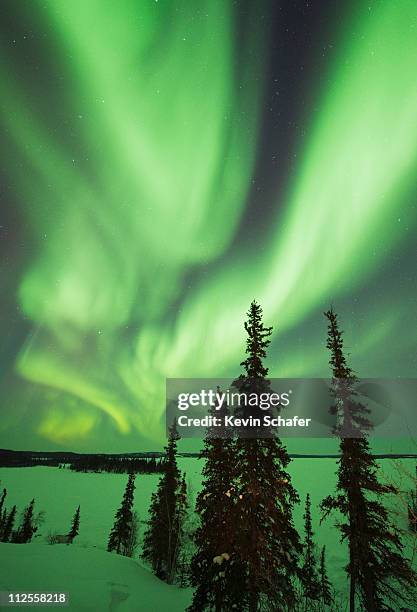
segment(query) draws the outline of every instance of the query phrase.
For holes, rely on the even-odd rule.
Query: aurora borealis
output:
[[[243,346],[242,321],[253,297],[262,304],[267,323],[275,326],[269,364],[272,376],[319,376],[327,374],[322,311],[332,302],[340,312],[354,366],[361,376],[416,376],[417,280],[415,239],[417,182],[417,7],[414,0],[341,3],[337,10],[325,1],[319,6],[265,2],[106,0],[3,1],[0,69],[2,142],[0,246],[2,358],[0,447],[30,448],[114,451],[150,450],[161,444],[164,432],[164,382],[166,377],[225,377],[237,374]]]

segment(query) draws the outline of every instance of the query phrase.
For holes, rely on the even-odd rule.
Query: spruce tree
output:
[[[80,506],[78,506],[76,511],[73,517],[70,531],[68,535],[68,539],[69,543],[72,543],[74,539],[78,534],[79,533],[80,515]]]
[[[130,535],[127,548],[126,549],[125,556],[132,557],[135,555],[138,544],[139,526],[139,518],[137,512],[133,510],[131,524]]]
[[[14,505],[11,510],[9,514],[5,517],[3,529],[2,528],[1,541],[4,542],[9,542],[13,534],[13,530],[16,514],[16,505]]]
[[[177,561],[180,550],[180,532],[178,520],[178,502],[180,490],[180,474],[178,469],[176,457],[177,453],[177,442],[179,438],[175,422],[170,429],[168,443],[165,451],[164,472],[160,479],[157,490],[151,497],[150,514],[147,529],[144,536],[142,558],[150,564],[155,575],[159,578],[169,583],[174,581]]]
[[[133,507],[135,484],[135,474],[129,474],[121,505],[115,515],[114,524],[110,533],[108,542],[107,551],[112,552],[114,551],[118,554],[128,556],[129,547],[131,535],[133,511]]]
[[[177,503],[177,523],[178,527],[177,550],[175,554],[176,558],[176,576],[181,587],[188,586],[189,576],[189,560],[185,545],[185,541],[187,536],[186,531],[186,526],[189,508],[187,491],[186,476],[184,472],[179,488]]]
[[[13,541],[16,543],[28,543],[31,541],[34,534],[37,530],[35,523],[34,509],[35,501],[33,498],[24,511],[22,520],[21,524],[18,529],[13,536]]]
[[[243,594],[239,586],[243,569],[236,554],[234,542],[236,537],[235,508],[237,497],[235,483],[235,446],[232,431],[224,426],[224,420],[228,413],[226,405],[214,407],[213,411],[221,422],[222,426],[208,428],[200,458],[205,459],[202,487],[196,499],[196,510],[200,519],[200,526],[196,529],[195,539],[196,551],[191,564],[191,583],[195,588],[190,612],[199,612],[205,610],[213,610],[218,611],[239,609]]]
[[[0,540],[1,538],[2,531],[5,523],[6,515],[5,500],[7,493],[6,489],[4,487],[0,501]]]
[[[184,473],[181,480],[178,493],[177,506],[177,520],[178,530],[179,536],[177,540],[177,546],[181,546],[184,539],[185,533],[185,525],[189,508],[188,504],[187,489],[186,478],[186,474]]]
[[[331,606],[333,602],[333,598],[331,588],[331,584],[328,577],[326,565],[325,550],[325,546],[323,546],[321,550],[320,559],[320,566],[319,570],[320,582],[320,597],[321,603],[324,608]]]
[[[336,509],[344,519],[336,523],[341,533],[341,540],[348,542],[349,560],[346,569],[350,581],[349,598],[349,612],[354,612],[357,603],[368,612],[375,612],[383,610],[397,611],[402,603],[409,603],[413,599],[416,576],[405,556],[399,531],[391,521],[387,511],[380,501],[382,495],[396,492],[395,487],[381,483],[378,479],[378,466],[370,450],[367,434],[371,427],[368,416],[370,411],[360,403],[356,389],[357,378],[347,363],[343,347],[343,335],[339,328],[337,314],[331,309],[324,314],[328,320],[328,330],[327,347],[330,352],[330,364],[333,376],[332,391],[335,403],[332,411],[339,419],[334,431],[340,436],[340,455],[336,493],[327,497],[321,504],[325,516]]]
[[[5,506],[0,517],[0,541],[2,541],[2,538],[4,531],[7,519],[7,509]]]
[[[2,516],[5,500],[7,493],[7,491],[4,487],[0,500],[0,521]]]
[[[312,528],[311,507],[310,495],[307,493],[305,506],[304,521],[304,529],[305,533],[303,553],[303,561],[301,569],[301,575],[304,597],[306,601],[307,609],[311,609],[314,602],[318,602],[320,598],[320,587],[317,569],[317,563],[315,554],[314,533]]]
[[[236,530],[234,543],[236,556],[242,568],[238,586],[244,598],[242,607],[254,612],[261,609],[284,610],[293,606],[296,599],[294,580],[298,573],[298,561],[301,548],[298,534],[294,527],[292,514],[293,506],[299,499],[286,469],[290,461],[286,448],[273,431],[261,432],[262,437],[248,438],[246,431],[236,440],[236,482],[238,493],[235,512]],[[270,381],[266,378],[269,370],[262,361],[266,358],[266,349],[270,342],[271,327],[265,327],[262,321],[262,308],[253,300],[245,324],[247,336],[246,350],[247,358],[241,363],[245,372],[233,383],[240,393],[252,394],[271,393]],[[259,408],[245,405],[243,409],[243,417],[259,415]]]

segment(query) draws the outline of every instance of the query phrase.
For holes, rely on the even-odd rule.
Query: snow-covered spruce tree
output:
[[[69,543],[72,543],[74,539],[78,534],[79,533],[80,517],[80,506],[78,506],[76,511],[73,517],[70,531],[68,534],[68,539]]]
[[[234,553],[243,570],[237,586],[245,597],[242,608],[254,612],[258,610],[285,610],[293,608],[296,598],[295,579],[298,575],[298,560],[302,549],[298,534],[294,527],[292,513],[293,507],[299,500],[297,493],[292,485],[290,476],[286,469],[290,461],[287,450],[275,433],[264,429],[257,438],[249,438],[246,432],[241,432],[236,441],[235,452],[237,499],[235,511],[235,526]],[[251,397],[255,394],[259,397],[261,393],[271,393],[270,381],[266,378],[268,370],[263,363],[272,328],[263,326],[261,306],[253,300],[245,324],[247,336],[246,351],[247,357],[241,364],[245,371],[234,383],[235,388]],[[260,416],[258,407],[244,405],[242,416]]]
[[[188,586],[189,580],[189,556],[188,558],[185,544],[187,536],[186,529],[189,508],[186,478],[186,474],[184,473],[181,480],[178,493],[177,506],[177,519],[178,527],[177,550],[175,554],[176,560],[175,574],[177,579],[177,583],[182,587]]]
[[[133,510],[131,524],[130,535],[126,549],[125,556],[134,557],[136,553],[138,547],[139,531],[139,517],[137,512]]]
[[[314,609],[315,605],[320,599],[320,586],[315,551],[314,534],[312,526],[310,495],[307,493],[305,505],[304,522],[304,532],[305,534],[303,546],[303,555],[300,575],[303,589],[303,594],[305,601],[306,610],[310,610]]]
[[[183,526],[183,536],[181,544],[181,550],[178,562],[179,570],[177,576],[178,584],[182,587],[190,587],[192,578],[191,565],[197,549],[195,539],[197,531],[200,525],[199,515],[195,512],[196,502],[196,497],[192,483],[188,479],[187,484],[187,510]]]
[[[9,542],[13,535],[13,529],[16,516],[17,509],[15,504],[9,513],[5,517],[1,535],[0,541],[5,542]],[[3,511],[6,512],[6,509]]]
[[[325,546],[323,546],[321,550],[320,559],[319,575],[320,585],[320,600],[322,609],[326,609],[326,607],[330,607],[333,603],[333,599],[331,585],[327,574]]]
[[[107,551],[116,553],[124,556],[128,556],[130,538],[131,536],[133,509],[135,482],[135,474],[129,474],[129,475],[120,508],[116,511],[114,524],[110,533],[108,542]]]
[[[13,543],[29,543],[37,529],[34,513],[35,500],[33,498],[24,511],[21,524],[18,529],[14,532],[13,537]]]
[[[224,419],[229,413],[225,405],[214,407],[213,412],[223,422],[221,426],[208,428],[200,457],[206,461],[202,472],[203,478],[202,487],[196,499],[196,510],[201,520],[195,534],[196,551],[191,564],[191,583],[195,588],[192,604],[189,609],[190,612],[198,612],[208,610],[219,612],[226,610],[242,610],[242,600],[245,596],[241,589],[241,578],[243,574],[243,565],[240,564],[235,551],[236,526],[235,521],[235,506],[237,497],[235,485],[235,449],[232,431],[224,426]]]
[[[175,422],[170,429],[168,443],[165,451],[164,472],[160,479],[157,490],[151,497],[150,514],[147,529],[144,536],[142,558],[149,563],[155,575],[159,578],[171,584],[175,579],[176,565],[181,546],[180,541],[181,537],[178,512],[178,505],[180,493],[180,474],[178,469],[176,457],[177,453],[177,442],[179,438]]]
[[[373,612],[400,609],[401,604],[413,602],[416,576],[405,556],[399,531],[391,521],[387,511],[380,501],[382,495],[396,492],[395,487],[381,483],[378,479],[378,466],[370,451],[367,433],[371,427],[368,417],[370,411],[360,403],[356,389],[357,378],[347,363],[344,353],[342,333],[339,329],[337,314],[331,309],[324,314],[328,320],[327,348],[330,352],[330,363],[333,378],[332,391],[334,398],[332,413],[338,416],[339,421],[334,431],[340,436],[340,455],[336,493],[325,498],[321,505],[325,517],[335,509],[344,517],[337,524],[341,533],[341,540],[348,543],[349,559],[346,569],[350,581],[349,600],[349,612],[354,612],[357,603],[358,609]]]

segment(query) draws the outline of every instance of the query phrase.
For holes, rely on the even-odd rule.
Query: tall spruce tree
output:
[[[147,529],[144,536],[142,558],[150,564],[155,575],[159,578],[169,583],[174,583],[177,560],[180,553],[180,540],[181,536],[179,523],[178,506],[180,494],[180,475],[176,460],[177,452],[177,444],[179,437],[175,422],[170,429],[168,443],[165,451],[164,472],[160,479],[156,493],[151,496],[150,515]]]
[[[13,541],[16,543],[29,543],[37,529],[35,522],[34,509],[35,501],[33,498],[24,511],[21,524],[14,534],[13,537]]]
[[[189,608],[190,612],[198,612],[206,610],[214,610],[218,612],[240,608],[243,595],[240,588],[240,582],[243,570],[235,551],[235,508],[237,497],[235,483],[235,445],[232,431],[224,426],[224,419],[229,413],[224,403],[222,406],[217,405],[213,410],[220,421],[221,425],[207,429],[204,446],[200,456],[205,462],[202,473],[203,477],[202,487],[196,499],[196,510],[200,519],[200,525],[196,531],[195,537],[196,551],[191,564],[191,583],[195,588],[192,604]]]
[[[332,411],[339,419],[334,431],[340,435],[340,455],[336,493],[327,497],[322,503],[324,517],[334,510],[338,510],[344,519],[336,523],[341,533],[341,540],[348,543],[349,560],[346,570],[350,580],[349,601],[350,612],[354,612],[357,603],[368,612],[393,611],[400,609],[400,603],[408,603],[413,600],[416,576],[405,556],[399,531],[391,521],[387,511],[380,501],[382,495],[397,492],[393,486],[382,484],[378,479],[378,466],[370,451],[367,433],[371,427],[368,416],[370,411],[358,400],[356,376],[348,365],[344,353],[342,332],[339,328],[337,314],[331,309],[325,313],[328,321],[327,347],[330,352],[330,364],[333,376],[332,389],[334,404]]]
[[[121,555],[128,556],[131,535],[133,512],[133,508],[135,484],[135,474],[129,474],[121,505],[115,515],[115,521],[109,536],[107,551],[110,552],[115,552]]]
[[[319,575],[320,583],[320,600],[323,608],[330,607],[333,603],[333,599],[331,587],[327,572],[325,552],[325,546],[323,546],[321,550],[320,559]]]
[[[75,513],[73,517],[70,531],[68,535],[68,539],[69,543],[72,543],[74,539],[78,534],[79,533],[80,517],[80,506],[78,506]]]
[[[320,598],[320,587],[315,550],[314,535],[312,525],[310,496],[307,492],[305,507],[304,520],[304,530],[305,534],[303,552],[303,560],[301,568],[301,579],[303,588],[303,592],[306,603],[306,609],[309,610],[314,607],[314,602],[318,602]]]
[[[189,508],[187,490],[186,475],[187,474],[183,473],[179,488],[177,506],[177,520],[179,532],[178,545],[181,545],[185,535],[184,531],[185,529],[185,525]]]
[[[250,438],[245,431],[238,437],[235,448],[236,482],[238,493],[235,512],[236,530],[234,543],[236,556],[242,568],[238,586],[244,597],[242,608],[254,612],[261,609],[280,610],[291,609],[296,599],[294,579],[298,576],[298,559],[302,549],[298,534],[294,527],[292,514],[293,506],[299,499],[286,469],[290,461],[286,448],[272,430],[268,432],[262,431],[262,437]],[[271,392],[270,382],[267,378],[268,370],[263,361],[266,357],[266,349],[270,342],[271,327],[265,327],[262,321],[262,308],[253,300],[248,313],[248,318],[244,325],[247,335],[246,351],[247,357],[241,364],[245,372],[233,383],[240,393],[245,392],[247,397]],[[243,416],[259,416],[259,409],[246,403],[243,409]]]
[[[8,542],[12,539],[13,533],[13,529],[16,516],[17,509],[15,504],[5,518],[3,528],[2,527],[1,540],[3,542]]]
[[[189,508],[187,488],[186,475],[184,472],[179,487],[177,503],[177,518],[176,520],[178,527],[177,549],[175,553],[176,561],[176,576],[181,586],[184,587],[188,585],[189,565],[189,560],[187,557],[185,543],[187,535],[186,532],[186,526]]]

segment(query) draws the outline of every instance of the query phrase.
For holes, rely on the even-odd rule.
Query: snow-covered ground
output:
[[[131,559],[96,549],[62,545],[49,546],[37,544],[32,545],[0,544],[0,590],[32,592],[63,592],[69,594],[70,603],[68,608],[75,611],[94,610],[98,612],[111,611],[164,612],[162,611],[182,612],[189,604],[191,597],[190,590],[180,589],[163,583]]]
[[[63,590],[70,593],[73,609],[152,611],[183,611],[191,598],[190,590],[167,586],[152,576],[137,559],[128,559],[107,553],[106,546],[115,511],[119,506],[127,479],[126,475],[110,474],[78,473],[63,469],[45,467],[0,469],[0,487],[8,489],[7,508],[16,503],[20,511],[35,496],[37,510],[45,511],[45,518],[33,543],[28,545],[0,544],[0,590]],[[340,591],[347,587],[343,568],[346,562],[346,547],[339,542],[339,534],[331,518],[319,525],[318,505],[323,498],[334,490],[336,463],[334,459],[294,459],[290,465],[293,482],[301,497],[301,502],[295,511],[296,527],[302,529],[305,494],[309,491],[312,501],[313,523],[318,545],[326,545],[329,575]],[[380,462],[385,479],[400,483],[404,489],[412,487],[409,475],[414,473],[415,459],[393,461],[386,459]],[[151,495],[159,479],[159,475],[138,475],[136,480],[135,505],[140,521],[146,520]],[[48,532],[66,533],[69,529],[72,516],[79,503],[81,507],[80,534],[72,546],[59,545],[49,546],[44,542]],[[193,495],[200,489],[202,461],[192,458],[180,458],[179,466],[186,474]],[[401,528],[407,529],[406,510],[401,499],[397,498],[390,503],[397,513],[396,520]]]

